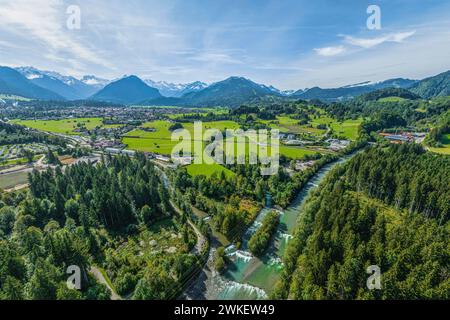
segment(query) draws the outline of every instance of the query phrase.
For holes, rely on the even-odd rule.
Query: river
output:
[[[299,193],[293,202],[284,210],[280,213],[280,222],[273,240],[264,257],[260,259],[253,256],[247,250],[247,243],[253,233],[258,229],[264,216],[273,209],[267,208],[262,209],[257,218],[244,235],[241,250],[237,250],[232,247],[227,248],[227,252],[230,262],[225,273],[221,275],[214,270],[213,265],[214,249],[211,250],[210,258],[205,268],[197,280],[185,293],[183,298],[187,299],[228,300],[258,300],[267,299],[278,279],[283,266],[281,260],[287,245],[293,234],[303,205],[311,191],[319,185],[327,174],[331,170],[337,165],[347,161],[357,153],[353,153],[323,167],[311,178]],[[218,244],[212,243],[212,249]]]

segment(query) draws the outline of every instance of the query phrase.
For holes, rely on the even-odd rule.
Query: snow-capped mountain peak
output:
[[[109,81],[92,76],[86,76],[79,80],[72,76],[66,76],[54,71],[44,71],[30,66],[28,67],[19,67],[15,69],[33,83],[45,89],[52,91],[69,100],[80,99],[84,99],[89,97],[104,87]]]
[[[26,78],[29,80],[37,79],[42,78],[42,75],[36,74],[28,74],[27,76],[26,74]]]
[[[284,96],[288,96],[296,92],[298,90],[281,90],[277,88],[272,85],[266,86],[268,85],[260,84],[259,84],[261,88],[263,88],[271,91],[277,94]]]
[[[203,82],[197,81],[190,83],[183,84],[179,83],[172,83],[164,81],[155,81],[148,79],[144,82],[151,87],[158,89],[163,96],[170,97],[180,97],[188,93],[196,91],[200,91],[209,85]]]
[[[28,79],[28,80],[39,79],[43,77],[42,72],[38,70],[33,67],[21,67],[15,69],[18,71]]]
[[[82,82],[88,85],[95,86],[104,86],[110,82],[110,81],[105,79],[99,78],[95,76],[91,75],[85,75],[79,80]]]

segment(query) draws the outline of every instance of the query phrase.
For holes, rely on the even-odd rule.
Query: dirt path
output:
[[[21,190],[29,187],[29,183],[25,184],[18,185],[13,188],[8,189],[4,190],[7,193],[9,193]]]
[[[193,222],[189,219],[187,219],[188,224],[189,224],[196,234],[197,238],[197,242],[195,248],[194,246],[193,251],[192,253],[196,255],[200,255],[202,251],[202,249],[205,245],[207,240],[205,236],[204,236]],[[171,200],[170,203],[173,208],[181,217],[182,213],[182,212]]]
[[[96,267],[92,266],[90,270],[89,269],[89,273],[91,273],[97,281],[103,284],[108,288],[111,293],[111,300],[122,300],[122,299],[113,289],[106,280],[101,271]]]

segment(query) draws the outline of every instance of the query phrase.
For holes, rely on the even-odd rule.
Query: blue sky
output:
[[[141,77],[180,83],[198,80],[212,83],[233,75],[248,77],[255,81],[285,89],[296,89],[316,86],[329,87],[346,85],[366,81],[378,81],[395,77],[423,78],[450,69],[450,1],[427,0],[400,0],[378,1],[351,0],[331,1],[319,0],[311,1],[289,0],[204,0],[124,1],[0,0],[0,65],[17,66],[31,65],[39,68],[76,76],[91,74],[111,79],[127,74],[135,74]],[[381,30],[367,30],[367,8],[371,3],[381,7]],[[81,10],[81,29],[69,30],[66,26],[68,5],[78,5]]]

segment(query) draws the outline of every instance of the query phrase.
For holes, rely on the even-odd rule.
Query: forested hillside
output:
[[[323,165],[333,160],[335,156],[325,156],[319,160],[311,170],[297,173],[291,177],[280,168],[278,174],[270,176],[262,176],[260,167],[256,165],[238,165],[229,167],[235,174],[227,178],[223,173],[219,175],[215,173],[210,177],[202,175],[190,177],[184,169],[177,170],[172,177],[174,186],[180,191],[179,198],[183,198],[185,202],[191,204],[200,209],[209,213],[212,217],[216,230],[221,232],[231,240],[235,240],[240,237],[247,226],[253,222],[259,210],[265,204],[267,192],[271,194],[272,201],[279,206],[286,207],[293,199],[309,178]]]
[[[141,154],[134,160],[122,156],[106,159],[98,165],[84,163],[65,168],[64,173],[60,168],[29,174],[30,193],[1,194],[0,210],[0,299],[109,299],[110,293],[105,286],[98,284],[88,272],[92,266],[99,266],[105,269],[118,293],[122,295],[132,295],[136,299],[169,299],[178,289],[177,282],[192,265],[195,257],[189,253],[196,241],[195,236],[186,224],[174,219],[169,200],[169,196],[152,164]],[[82,291],[68,289],[66,269],[72,265],[80,266],[83,276]]]
[[[450,99],[444,97],[440,97],[429,100],[399,100],[389,101],[375,100],[381,97],[384,97],[385,91],[379,91],[369,95],[357,98],[351,101],[344,103],[335,103],[322,105],[323,108],[335,117],[339,119],[343,119],[361,117],[368,117],[374,120],[383,120],[382,115],[391,114],[396,116],[409,125],[413,125],[422,120],[438,116],[450,109]]]
[[[411,91],[425,98],[435,97],[440,96],[450,96],[450,71],[447,71],[440,74],[424,79],[417,83],[412,86]]]
[[[285,268],[274,297],[279,298],[306,299],[448,299],[450,292],[450,263],[449,232],[450,192],[448,185],[450,178],[450,158],[426,153],[417,145],[403,145],[385,148],[377,147],[356,156],[348,164],[333,171],[321,187],[308,200],[303,210],[295,237],[290,243],[284,259]],[[368,290],[366,286],[367,275],[366,268],[372,265],[380,266],[382,276],[382,290]]]
[[[448,111],[447,114],[444,114],[443,119],[440,125],[437,126],[430,131],[430,133],[427,138],[426,143],[430,146],[435,147],[439,147],[442,145],[441,140],[443,135],[450,133],[450,111]]]

